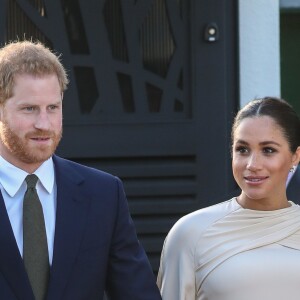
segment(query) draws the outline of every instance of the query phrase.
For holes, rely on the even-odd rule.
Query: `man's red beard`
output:
[[[53,155],[61,139],[62,135],[62,129],[57,135],[54,131],[49,131],[37,130],[34,132],[27,133],[24,138],[20,138],[15,132],[11,130],[9,125],[6,121],[2,121],[2,125],[0,129],[0,137],[2,142],[9,152],[18,159],[25,163],[41,163],[45,161]],[[46,137],[52,139],[52,143],[49,147],[48,145],[43,146],[43,145],[35,147],[30,146],[30,138],[34,137]]]

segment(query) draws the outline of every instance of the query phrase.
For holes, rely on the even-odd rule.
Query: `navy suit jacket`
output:
[[[57,203],[54,248],[48,291],[47,300],[102,300],[105,289],[110,299],[123,300],[151,300],[162,299],[155,283],[155,279],[146,255],[137,238],[132,220],[129,214],[127,203],[121,181],[113,176],[95,169],[89,168],[53,155],[57,186]],[[7,300],[35,300],[14,236],[1,194],[0,199],[0,299]]]
[[[300,166],[297,166],[297,167],[287,187],[287,198],[295,203],[300,205]]]

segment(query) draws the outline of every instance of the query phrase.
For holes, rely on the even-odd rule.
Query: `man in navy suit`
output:
[[[96,300],[103,299],[105,292],[111,300],[152,300],[161,299],[151,268],[145,253],[138,241],[133,223],[129,213],[126,199],[121,181],[117,178],[101,171],[77,164],[54,155],[55,150],[62,136],[62,97],[68,83],[66,73],[57,56],[41,44],[26,41],[10,43],[0,50],[0,233],[0,300],[44,300]],[[29,268],[24,262],[25,242],[31,244],[24,232],[25,224],[23,214],[24,195],[29,189],[41,207],[42,225],[35,226],[44,229],[44,238],[46,253],[47,278],[43,296],[38,296],[34,287],[41,274],[37,271],[29,277]],[[38,178],[36,189],[27,187],[27,176],[34,173]],[[37,267],[39,257],[34,257],[31,262]],[[33,251],[39,250],[39,246],[31,243]]]

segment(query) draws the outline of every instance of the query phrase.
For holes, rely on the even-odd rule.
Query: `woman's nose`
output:
[[[247,165],[247,169],[252,170],[256,170],[261,168],[261,164],[260,159],[258,154],[252,154],[249,158]]]

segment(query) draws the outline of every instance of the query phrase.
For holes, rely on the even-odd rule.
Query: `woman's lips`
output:
[[[263,182],[267,179],[268,179],[268,176],[244,176],[244,180],[245,179],[247,183],[252,184],[259,184]]]

